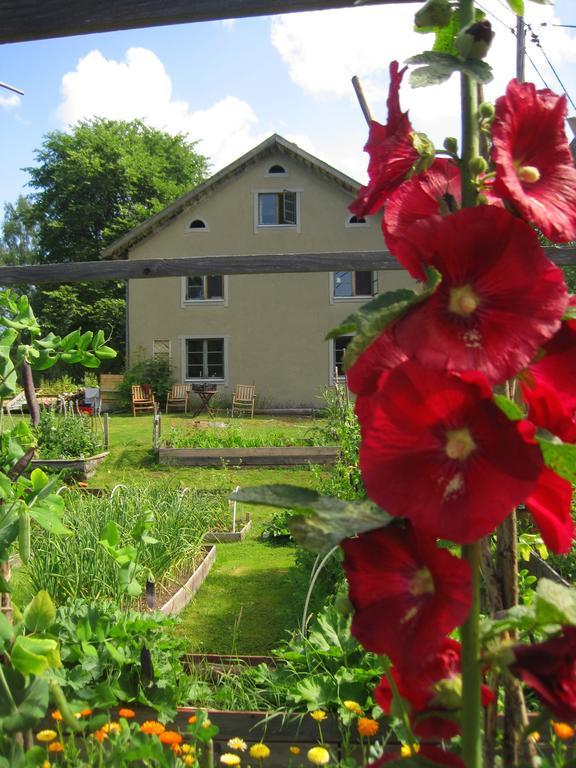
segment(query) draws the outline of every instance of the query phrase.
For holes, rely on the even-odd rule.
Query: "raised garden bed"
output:
[[[246,513],[245,522],[238,527],[235,531],[229,530],[218,530],[216,529],[208,532],[204,537],[204,542],[209,543],[230,543],[243,541],[251,527],[250,513]]]
[[[191,575],[187,575],[187,570],[183,569],[179,572],[184,574],[186,579],[184,583],[180,580],[171,579],[170,586],[159,584],[156,589],[154,604],[149,607],[143,598],[141,607],[144,611],[148,607],[159,610],[168,615],[176,615],[182,611],[198,591],[207,577],[216,559],[216,547],[213,545],[206,548],[204,556],[194,569]],[[177,587],[179,582],[181,586]]]
[[[222,448],[159,448],[157,452],[158,463],[175,466],[239,466],[285,466],[315,464],[336,464],[341,451],[338,447],[310,446],[285,446],[282,447]]]
[[[97,467],[109,456],[109,451],[105,451],[95,455],[83,458],[59,459],[35,459],[30,462],[31,469],[38,467],[54,471],[71,470],[84,480],[91,478],[95,474]]]

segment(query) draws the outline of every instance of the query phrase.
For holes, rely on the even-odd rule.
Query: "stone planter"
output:
[[[30,468],[33,469],[38,467],[54,471],[71,470],[84,480],[88,479],[94,475],[99,464],[103,462],[109,454],[108,450],[96,455],[83,458],[59,459],[33,459],[30,463]]]

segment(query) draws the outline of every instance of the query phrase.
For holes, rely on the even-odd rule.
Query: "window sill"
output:
[[[293,230],[297,231],[299,227],[295,224],[257,224],[256,227],[257,230],[263,229],[264,230],[274,229]]]
[[[366,295],[364,296],[349,296],[345,297],[337,296],[332,296],[331,300],[333,303],[348,302],[366,302],[376,297],[372,295]]]
[[[183,307],[189,306],[208,305],[214,306],[215,305],[227,305],[227,299],[195,299],[193,300],[185,300],[181,303]]]

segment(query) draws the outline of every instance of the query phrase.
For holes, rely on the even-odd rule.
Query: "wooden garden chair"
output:
[[[148,387],[141,385],[132,385],[132,405],[133,417],[139,412],[144,412],[149,411],[155,414],[156,410],[156,405],[152,391]]]
[[[187,384],[174,384],[167,396],[166,405],[166,413],[168,413],[169,407],[184,407],[184,413],[187,413],[189,394],[189,388]]]
[[[255,390],[255,385],[242,385],[238,384],[234,390],[232,402],[232,416],[237,412],[241,413],[249,411],[252,418],[254,414],[255,400],[256,395]]]

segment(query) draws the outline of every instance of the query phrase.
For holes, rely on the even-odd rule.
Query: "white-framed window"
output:
[[[365,228],[370,226],[369,220],[366,217],[354,215],[349,215],[346,220],[345,225],[348,228]]]
[[[192,232],[208,232],[208,227],[207,223],[204,219],[200,218],[194,218],[188,225],[188,230]]]
[[[165,359],[170,363],[171,355],[171,341],[168,339],[154,339],[152,347],[152,355],[154,359]]]
[[[256,193],[256,224],[257,228],[272,227],[297,228],[299,224],[299,207],[298,192],[291,190],[284,190],[282,191],[262,191]]]
[[[370,271],[365,270],[361,271],[345,271],[332,273],[332,299],[337,300],[367,298],[371,297],[377,293],[377,273]]]
[[[226,361],[227,341],[226,337],[208,336],[206,337],[188,337],[184,339],[184,375],[186,380],[194,382],[208,381],[216,383],[224,383],[226,379]]]
[[[331,339],[330,356],[330,373],[329,380],[333,383],[336,377],[340,381],[345,379],[344,365],[343,364],[344,354],[349,343],[353,337],[353,335],[344,335]]]
[[[183,294],[182,298],[183,304],[210,303],[225,303],[226,299],[226,289],[227,285],[226,276],[220,275],[206,275],[198,276],[184,277],[182,283],[182,290]]]

